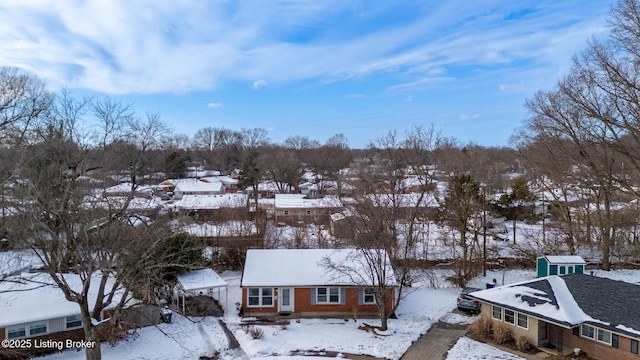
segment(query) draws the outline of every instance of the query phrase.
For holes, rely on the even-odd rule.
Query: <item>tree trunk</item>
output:
[[[511,221],[513,221],[513,227],[512,225],[513,231],[513,244],[516,244],[516,220],[515,218]]]
[[[386,331],[388,328],[388,315],[386,311],[386,305],[387,304],[383,304],[383,305],[385,308],[384,310],[380,311],[380,323],[381,321],[380,330],[382,331]]]
[[[85,341],[90,345],[85,347],[85,352],[86,360],[101,360],[101,355],[100,340],[98,334],[97,328],[92,324],[90,314],[82,314],[83,323],[83,327],[85,335]]]

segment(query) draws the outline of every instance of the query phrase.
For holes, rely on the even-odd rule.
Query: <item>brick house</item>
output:
[[[285,223],[291,225],[296,225],[302,223],[312,223],[320,225],[330,225],[330,215],[342,207],[340,200],[334,196],[327,196],[320,198],[309,198],[302,194],[275,194],[274,211],[276,223]]]
[[[20,355],[33,355],[46,352],[62,350],[67,340],[75,341],[84,339],[80,309],[77,303],[69,302],[63,293],[53,282],[50,276],[45,273],[23,273],[23,274],[6,278],[0,282],[0,340],[29,340],[30,346],[20,350]],[[80,278],[74,274],[69,274],[64,276],[68,284],[75,289],[79,289],[83,286]],[[116,292],[113,299],[112,306],[106,308],[101,315],[103,319],[109,317],[109,313],[121,298],[121,294]],[[18,355],[8,349],[0,348],[0,359],[7,358],[13,358]],[[51,347],[52,342],[47,346],[37,346],[48,340],[53,341],[56,346]],[[90,291],[89,296],[94,295],[89,304],[95,303],[95,294]],[[98,284],[97,280],[92,282],[92,287]],[[156,317],[159,322],[159,309]]]
[[[361,254],[355,249],[279,249],[275,250],[251,249],[247,251],[241,283],[242,295],[242,311],[244,316],[267,317],[284,314],[302,317],[337,317],[352,316],[355,312],[361,317],[378,317],[378,311],[373,277],[367,275],[367,267]],[[387,310],[391,312],[396,282],[388,257],[385,252],[386,264],[386,284],[391,288],[386,295],[390,299],[387,303]],[[328,260],[334,263],[347,264],[356,276],[348,276],[330,271],[325,265]]]
[[[482,302],[482,316],[490,318],[493,323],[501,322],[510,326],[514,335],[525,334],[530,344],[543,351],[555,354],[569,354],[577,347],[593,359],[639,360],[640,324],[640,311],[637,306],[640,295],[640,285],[588,275],[574,273],[562,276],[555,275],[528,281],[475,292],[468,295]]]

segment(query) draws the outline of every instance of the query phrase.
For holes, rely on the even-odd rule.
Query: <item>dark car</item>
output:
[[[457,308],[461,310],[472,312],[480,312],[481,305],[479,301],[466,296],[470,293],[481,290],[480,288],[467,287],[462,290],[457,299]]]

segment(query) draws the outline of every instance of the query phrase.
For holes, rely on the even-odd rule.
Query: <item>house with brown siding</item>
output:
[[[320,225],[329,225],[330,221],[330,215],[342,207],[340,200],[334,196],[327,196],[320,198],[309,198],[302,194],[275,194],[274,215],[276,223],[285,223],[291,225],[314,223]]]
[[[578,349],[593,359],[640,360],[639,350],[640,334],[640,309],[637,304],[640,297],[640,285],[588,275],[574,273],[562,276],[554,275],[468,294],[482,303],[481,316],[487,317],[494,323],[504,323],[510,327],[514,335],[525,334],[529,343],[543,351],[555,354],[569,354]]]
[[[362,317],[378,317],[375,276],[368,276],[368,267],[361,253],[353,249],[278,249],[274,250],[250,249],[247,253],[241,282],[242,296],[242,311],[244,316],[259,317],[268,317],[284,314],[302,317],[336,317],[351,316],[355,313]],[[388,256],[384,255],[387,265],[385,274],[389,274],[384,283],[390,287],[389,293],[383,295],[393,299],[396,283]],[[333,271],[327,267],[327,263],[342,264],[354,272],[350,275]],[[393,306],[393,301],[387,301],[389,312]]]

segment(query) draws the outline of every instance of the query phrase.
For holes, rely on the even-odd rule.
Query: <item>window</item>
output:
[[[22,337],[26,336],[26,326],[23,324],[19,325],[16,325],[7,327],[7,338],[10,339]]]
[[[248,299],[248,304],[250,307],[269,306],[273,306],[273,288],[249,288],[247,293]]]
[[[520,327],[527,329],[528,327],[528,316],[520,313],[518,313],[517,318],[517,325]]]
[[[639,354],[639,344],[638,340],[631,340],[631,344],[630,349],[631,353],[638,354]]]
[[[594,339],[595,339],[595,328],[591,326],[583,324],[581,327],[581,332],[582,336],[587,338]]]
[[[368,288],[363,290],[363,303],[366,304],[374,304],[375,302],[375,294],[374,289]]]
[[[47,325],[46,321],[37,321],[39,322],[34,322],[29,324],[29,334],[32,336],[38,334],[46,333],[47,331]]]
[[[511,310],[505,309],[504,312],[504,322],[509,323],[515,325],[515,312]]]
[[[82,322],[81,315],[72,315],[74,316],[70,316],[66,317],[66,327],[67,329],[76,328],[82,326]]]
[[[311,215],[311,210],[306,210],[306,215]]]
[[[566,267],[564,266],[560,266],[559,269],[560,270],[559,274],[562,275],[566,274]]]
[[[288,210],[284,210],[283,213],[283,215],[289,215],[289,211]]]
[[[495,319],[502,320],[502,308],[497,306],[492,306],[492,317]]]
[[[6,329],[7,339],[11,339],[37,335],[39,334],[43,334],[47,332],[47,321],[38,321],[27,324],[21,324],[7,327]]]
[[[611,344],[611,332],[606,330],[601,329],[597,329],[597,340],[604,343]]]
[[[335,287],[326,288],[316,288],[316,303],[320,304],[321,303],[340,303],[340,288]]]

